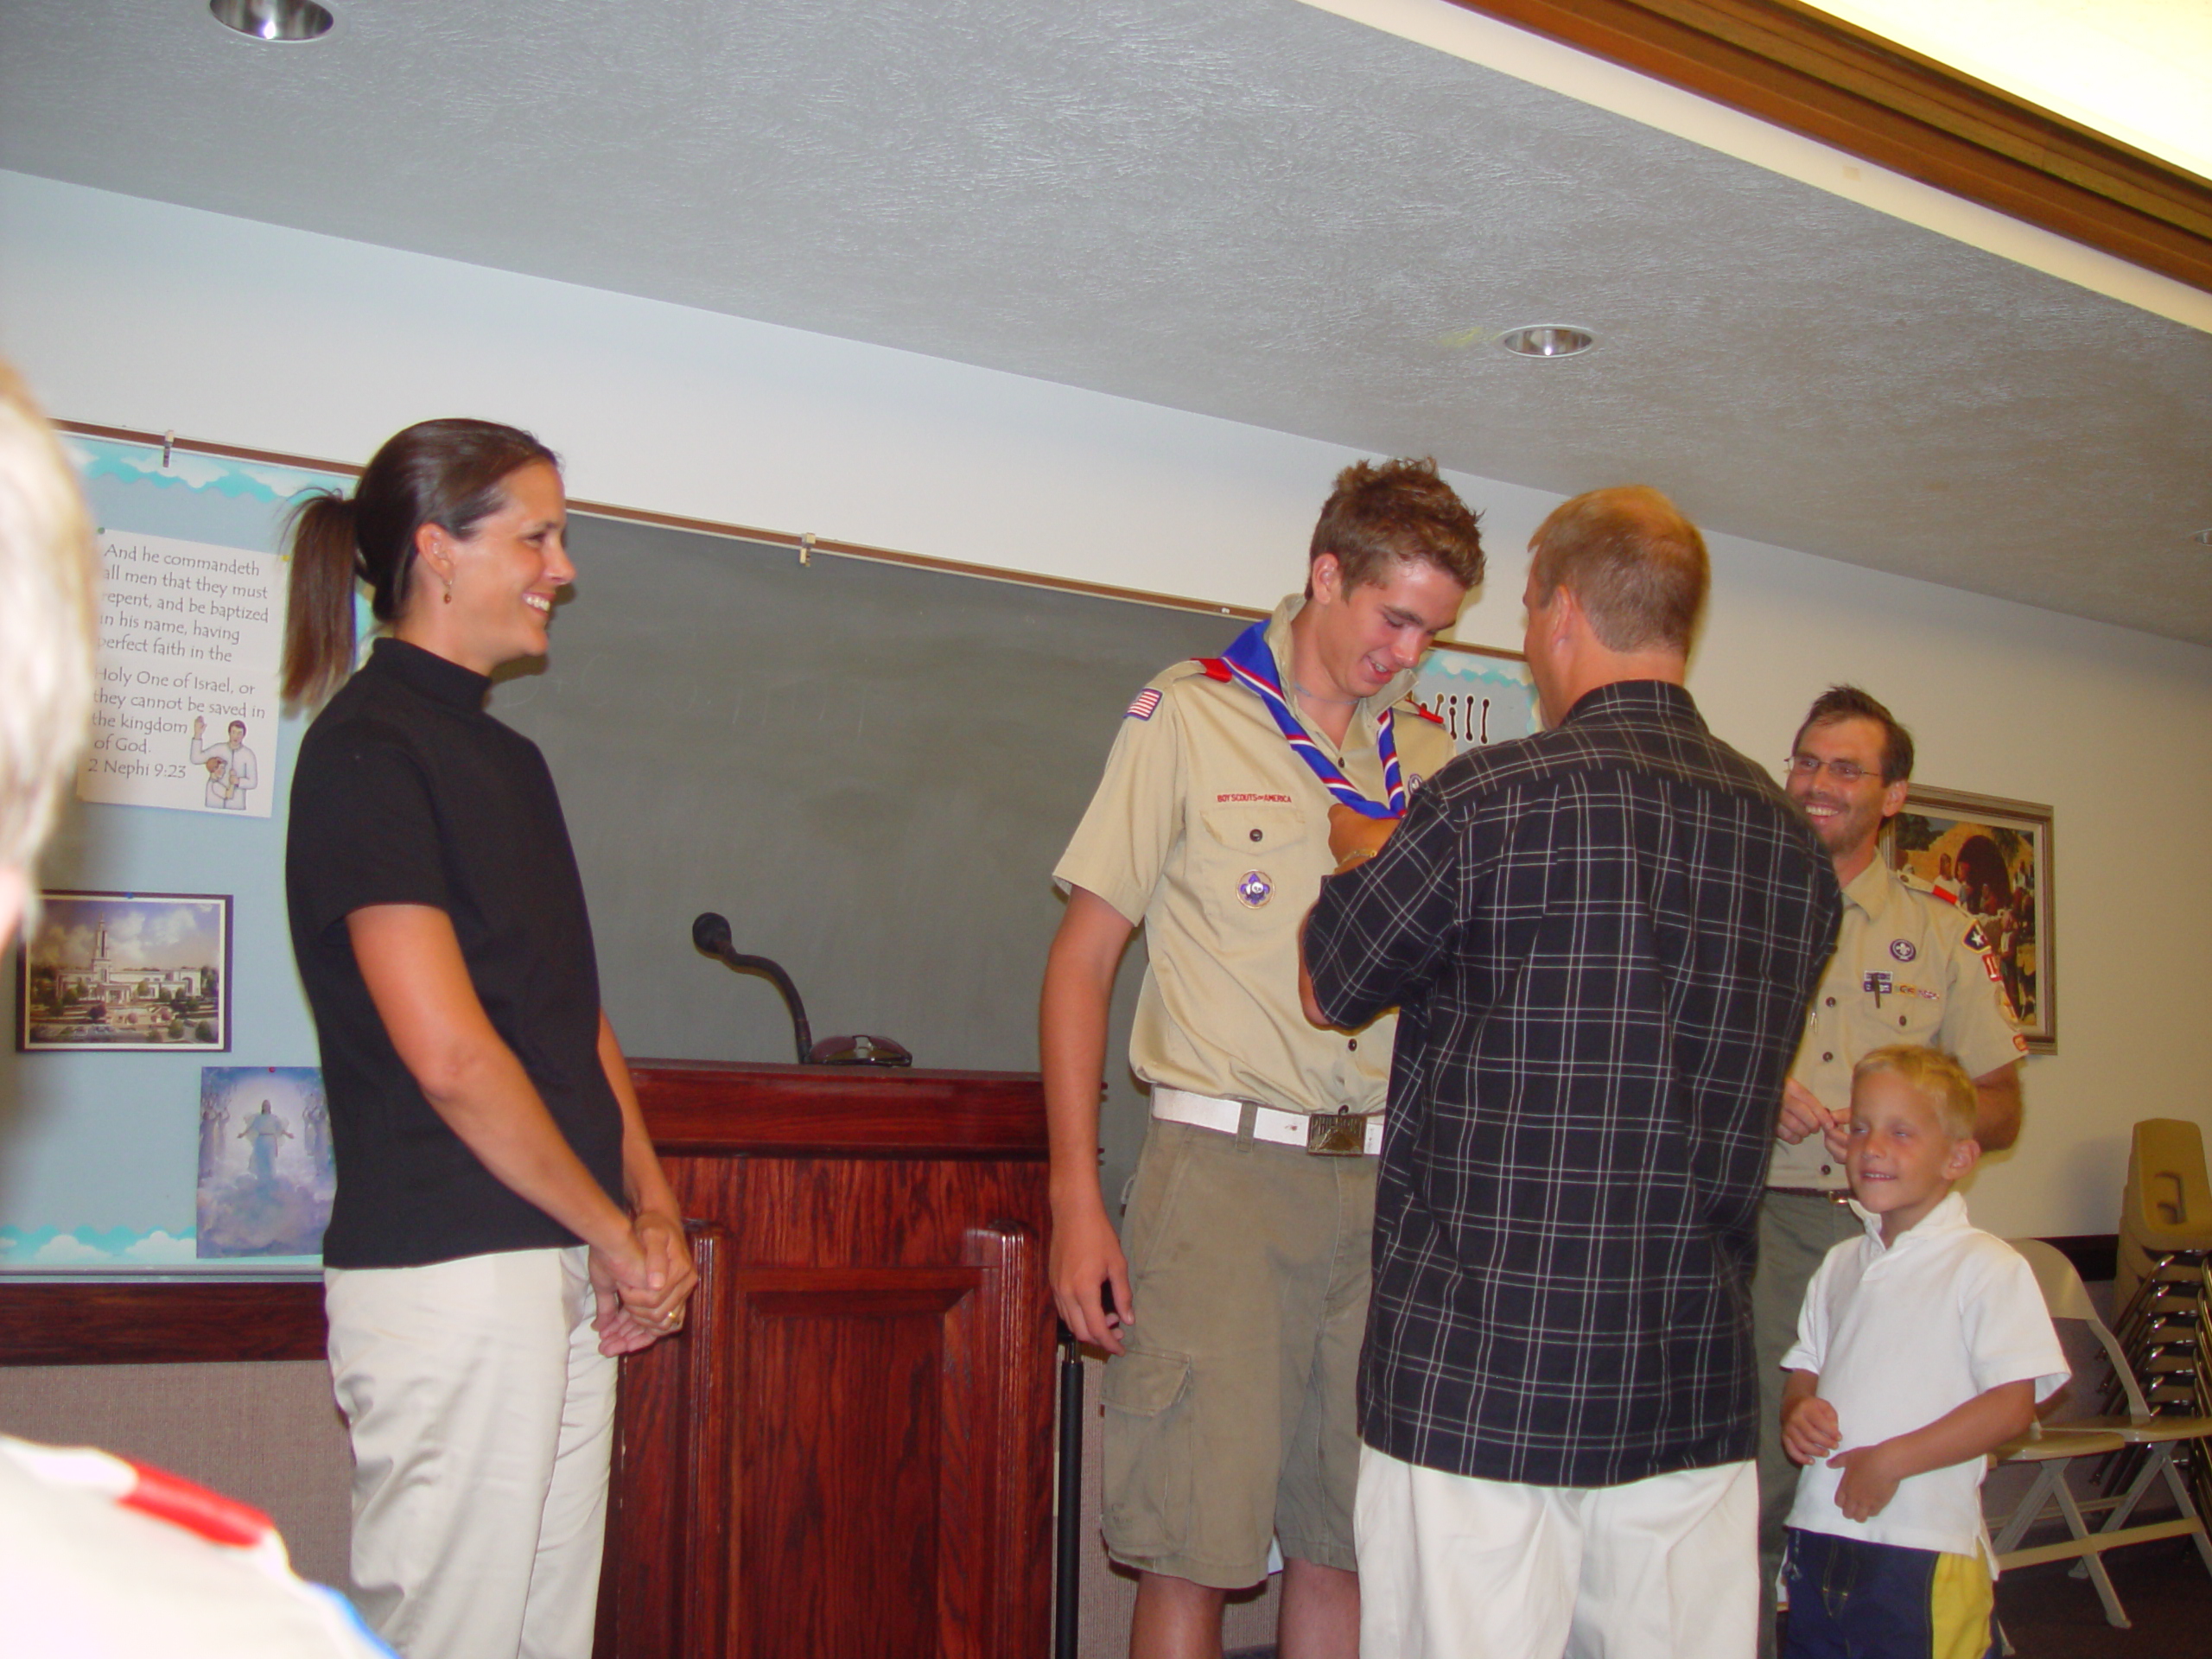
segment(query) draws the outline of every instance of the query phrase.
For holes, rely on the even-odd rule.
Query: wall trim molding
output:
[[[0,1366],[180,1363],[322,1359],[327,1341],[320,1274],[311,1278],[248,1281],[233,1279],[174,1279],[141,1282],[48,1278],[0,1278]]]
[[[143,1282],[0,1278],[0,1367],[257,1362],[324,1358],[327,1336],[321,1278],[252,1281],[176,1279]],[[2103,1281],[2113,1278],[2118,1243],[2115,1235],[2087,1235],[2046,1239],[2070,1258],[2085,1281]]]
[[[1558,41],[1856,156],[1879,166],[2206,291],[2212,291],[2212,181],[1795,0],[1452,0],[1456,5]]]

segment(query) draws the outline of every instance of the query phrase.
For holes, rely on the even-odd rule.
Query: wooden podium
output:
[[[639,1060],[632,1065],[646,1122],[692,1230],[702,1277],[683,1335],[624,1362],[597,1659],[982,1659],[1044,1654],[1049,1640],[1053,1322],[1045,1272],[1046,1151],[1040,1085],[1031,1074]]]

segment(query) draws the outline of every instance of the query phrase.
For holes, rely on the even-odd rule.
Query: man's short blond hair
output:
[[[73,470],[51,429],[12,367],[0,361],[0,868],[29,872],[50,830],[86,738],[94,686],[96,563],[89,522]]]
[[[1974,1137],[1979,1099],[1973,1081],[1955,1058],[1940,1050],[1923,1046],[1894,1045],[1873,1050],[1861,1058],[1853,1068],[1853,1083],[1872,1073],[1885,1072],[1897,1077],[1927,1099],[1945,1133],[1955,1141]]]
[[[1532,588],[1541,603],[1563,587],[1574,594],[1599,641],[1617,653],[1665,649],[1687,657],[1709,585],[1709,562],[1700,531],[1662,493],[1648,486],[1632,485],[1593,491],[1568,499],[1548,516],[1530,542]]]

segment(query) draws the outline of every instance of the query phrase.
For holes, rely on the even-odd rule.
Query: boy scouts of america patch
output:
[[[1241,899],[1249,906],[1256,908],[1265,905],[1272,896],[1273,886],[1271,880],[1264,872],[1255,870],[1246,873],[1239,880],[1236,890]]]
[[[1909,963],[1915,959],[1916,953],[1916,946],[1909,940],[1902,938],[1891,940],[1888,947],[1889,952],[1894,959],[1901,963]]]
[[[1147,688],[1138,694],[1127,710],[1127,717],[1148,721],[1159,705],[1161,695],[1157,688]]]

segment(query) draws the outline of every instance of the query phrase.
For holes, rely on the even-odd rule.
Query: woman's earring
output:
[[[444,579],[443,603],[449,605],[452,601],[452,586],[451,580],[449,576]]]

